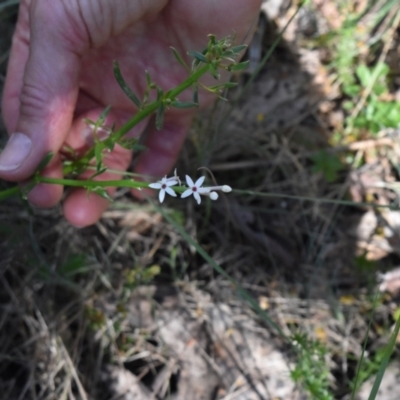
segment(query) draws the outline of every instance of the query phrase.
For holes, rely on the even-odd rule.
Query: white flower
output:
[[[186,175],[186,181],[189,188],[181,194],[181,198],[187,197],[193,194],[193,195],[199,205],[201,203],[201,199],[200,195],[208,196],[212,200],[217,200],[219,196],[216,190],[220,190],[226,193],[233,191],[231,187],[227,185],[219,186],[201,187],[204,182],[205,178],[204,176],[199,178],[194,184],[193,181],[190,177]]]
[[[155,183],[149,184],[149,187],[154,189],[158,189],[160,190],[159,195],[159,199],[160,203],[162,203],[165,197],[165,193],[167,193],[172,196],[176,198],[176,194],[175,191],[170,187],[176,185],[179,181],[174,177],[169,178],[165,177],[161,179],[162,180]]]
[[[201,187],[204,182],[205,178],[204,176],[200,177],[194,184],[193,181],[187,174],[186,176],[186,181],[189,188],[184,192],[182,193],[181,198],[184,198],[189,196],[193,194],[194,197],[198,204],[202,203],[201,202],[200,194],[207,195],[209,195],[211,190],[208,188],[203,188]]]

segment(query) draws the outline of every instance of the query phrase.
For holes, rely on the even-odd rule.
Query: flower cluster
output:
[[[199,205],[201,203],[201,199],[200,195],[204,196],[208,196],[212,200],[217,200],[219,196],[218,195],[217,191],[220,190],[226,193],[231,192],[232,188],[228,185],[218,186],[202,187],[205,177],[203,176],[198,179],[194,182],[187,174],[186,177],[187,188],[181,195],[181,198],[185,198],[192,195]],[[171,187],[181,183],[180,182],[179,177],[175,174],[174,176],[167,178],[166,176],[159,181],[158,182],[149,184],[150,188],[159,190],[159,201],[163,202],[166,193],[176,198],[177,194]]]

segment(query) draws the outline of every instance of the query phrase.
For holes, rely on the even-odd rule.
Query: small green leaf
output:
[[[209,61],[202,53],[195,51],[190,51],[186,53],[192,57],[199,61],[203,62],[204,63],[209,63]]]
[[[171,104],[172,107],[174,107],[183,109],[188,108],[197,107],[199,106],[198,103],[188,102],[172,101]]]
[[[141,108],[141,103],[139,99],[129,87],[123,77],[121,73],[119,65],[117,61],[114,61],[114,75],[119,85],[123,91],[132,102],[139,108]]]
[[[82,272],[86,272],[89,270],[88,263],[86,259],[86,255],[80,254],[72,254],[66,257],[66,261],[65,259],[60,267],[59,266],[58,272],[63,276],[67,277],[71,277],[77,274]]]
[[[155,120],[156,128],[157,130],[161,130],[163,126],[164,121],[165,105],[162,103],[157,110],[156,117],[156,122]]]
[[[113,200],[113,199],[108,193],[104,187],[93,187],[88,190],[90,194],[91,191],[92,192],[106,199],[107,200],[112,202]]]
[[[53,157],[54,155],[54,153],[52,152],[50,152],[45,155],[45,156],[41,161],[36,169],[35,173],[40,173],[49,163]]]
[[[234,46],[229,49],[234,53],[237,54],[241,52],[248,47],[246,46],[248,45],[236,45],[238,46]]]
[[[321,150],[315,154],[311,157],[314,164],[312,168],[313,172],[317,173],[321,172],[326,180],[329,182],[333,182],[337,180],[339,171],[343,169],[342,163],[338,157],[334,154],[328,153],[327,151]]]
[[[346,84],[343,88],[344,93],[352,97],[356,96],[360,93],[361,89],[360,85],[354,84],[348,84],[347,86]]]
[[[105,108],[105,109],[100,115],[98,120],[95,125],[97,126],[95,127],[99,127],[103,125],[108,114],[110,111],[111,107],[110,105]]]
[[[102,141],[103,145],[103,148],[109,150],[109,151],[113,151],[114,150],[115,142],[114,142],[112,137],[109,137]]]
[[[369,68],[365,65],[359,65],[356,69],[356,74],[360,81],[363,87],[368,87],[371,83],[372,85],[372,74]]]
[[[118,144],[122,147],[129,150],[141,151],[147,148],[146,147],[146,146],[138,144],[138,139],[134,138],[128,138],[124,137],[118,141]]]
[[[246,69],[249,65],[250,61],[248,60],[249,61],[242,62],[238,64],[229,66],[229,68],[227,68],[231,71],[238,71]]]
[[[91,120],[88,118],[83,118],[83,120],[86,124],[96,126],[96,122]]]
[[[108,170],[106,169],[108,168],[104,167],[102,168],[97,171],[92,175],[91,175],[89,179],[93,179],[98,176],[102,174]]]
[[[221,52],[221,57],[230,57],[234,56],[234,52],[230,49],[228,50],[227,50],[223,52]]]
[[[389,73],[390,71],[390,67],[385,63],[380,62],[380,63],[377,64],[373,70],[373,74],[378,78],[382,77],[386,77]]]
[[[189,69],[189,67],[178,52],[175,48],[171,46],[172,47],[170,47],[173,53],[173,54],[178,62],[187,69]]]
[[[103,168],[102,158],[103,156],[103,151],[104,147],[103,143],[99,142],[95,145],[94,149],[96,162],[96,170],[99,171]]]
[[[151,87],[152,83],[152,81],[149,73],[146,69],[145,73],[147,85],[149,87]]]
[[[212,76],[217,80],[220,78],[220,74],[219,74],[217,69],[213,64],[209,64],[209,70]]]
[[[209,87],[209,89],[214,90],[227,89],[236,87],[239,84],[235,82],[227,82],[225,83]]]
[[[157,101],[161,100],[163,96],[164,92],[163,91],[160,87],[157,87]]]

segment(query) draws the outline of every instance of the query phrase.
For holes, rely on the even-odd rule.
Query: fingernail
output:
[[[20,167],[29,154],[31,150],[32,146],[32,142],[29,137],[22,133],[17,132],[11,135],[7,144],[4,150],[0,154],[0,171],[11,171],[16,169]]]

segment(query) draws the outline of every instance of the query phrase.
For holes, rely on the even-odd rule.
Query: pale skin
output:
[[[11,139],[0,157],[0,178],[20,183],[30,177],[39,163],[49,151],[56,155],[43,173],[47,177],[62,178],[60,150],[65,143],[80,152],[87,148],[88,134],[83,118],[96,119],[108,104],[113,108],[105,123],[119,127],[132,116],[136,109],[116,83],[112,67],[113,60],[118,60],[125,79],[137,94],[142,95],[146,84],[144,71],[148,70],[156,83],[165,89],[173,88],[187,77],[187,71],[176,62],[169,48],[173,46],[183,55],[188,50],[201,50],[207,42],[209,32],[220,38],[236,33],[238,43],[249,41],[257,20],[261,0],[43,0],[22,0],[12,46],[2,103],[3,118]],[[195,113],[192,109],[167,111],[163,131],[156,131],[153,121],[146,121],[132,130],[130,136],[138,136],[149,122],[149,130],[145,145],[148,149],[140,155],[134,172],[160,177],[168,173],[175,163]],[[63,204],[65,218],[74,225],[81,227],[96,223],[108,205],[108,201],[94,194],[88,196],[84,190],[79,189],[70,192]],[[29,193],[29,202],[40,207],[52,207],[60,201],[63,190],[62,186],[40,184]],[[128,168],[132,155],[130,151],[117,147],[107,158],[108,168],[123,170]],[[206,106],[213,102],[215,95],[200,93],[201,106]],[[105,173],[97,179],[119,179],[116,175]],[[184,93],[180,100],[191,100],[190,93]]]

